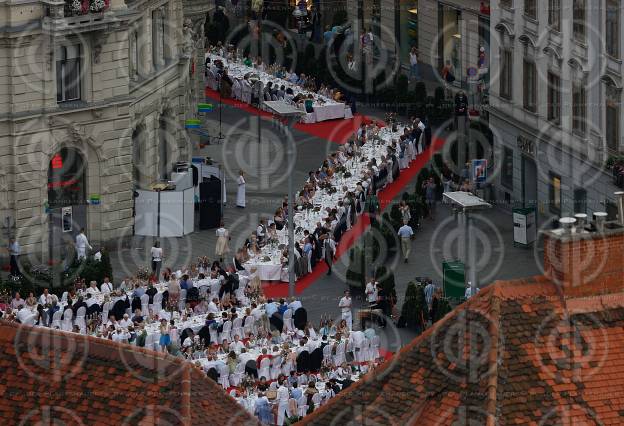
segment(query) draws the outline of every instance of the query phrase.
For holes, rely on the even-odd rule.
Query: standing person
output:
[[[332,266],[336,250],[336,244],[334,240],[331,232],[326,234],[326,237],[324,243],[324,259],[328,266],[328,270],[327,275],[331,275],[332,271]]]
[[[245,208],[246,204],[246,200],[245,187],[246,182],[244,178],[244,172],[240,169],[238,180],[237,199],[236,203],[237,207],[241,208]]]
[[[349,331],[353,330],[352,329],[352,313],[351,309],[352,305],[352,301],[349,290],[344,291],[344,297],[341,298],[339,302],[339,308],[341,308],[341,313],[342,319],[346,321]]]
[[[220,221],[220,227],[216,230],[217,242],[216,240],[215,253],[217,257],[219,257],[221,264],[223,261],[223,256],[230,251],[228,242],[230,237],[229,236],[229,232],[224,226],[223,220]]]
[[[20,276],[19,263],[19,257],[21,253],[21,248],[19,244],[15,238],[11,238],[9,242],[8,249],[10,257],[10,274],[13,276]]]
[[[90,245],[88,240],[84,232],[84,228],[81,228],[80,233],[77,235],[75,240],[76,244],[77,257],[79,261],[80,260],[86,258],[86,252],[87,248],[92,251],[92,246]]]
[[[367,282],[365,291],[367,300],[371,309],[374,308],[377,304],[377,296],[378,298],[377,285],[378,284],[375,280],[374,277],[370,277]]]
[[[404,262],[408,264],[408,260],[411,249],[411,240],[414,234],[413,229],[408,225],[408,221],[403,220],[404,225],[398,229],[398,235],[401,239],[401,247],[404,258]]]
[[[285,385],[283,377],[281,380],[278,380],[279,386],[277,390],[277,397],[276,395],[277,403],[277,426],[283,426],[285,418],[290,416],[288,403],[290,398],[290,394],[288,389]]]
[[[425,191],[425,196],[428,209],[428,214],[430,219],[434,220],[435,207],[437,187],[435,183],[433,178],[429,178],[429,180],[422,185]]]
[[[167,352],[167,347],[171,344],[170,329],[166,319],[162,319],[159,327],[160,335],[159,344],[162,352]]]
[[[419,68],[418,59],[418,54],[417,50],[415,46],[413,46],[410,52],[410,78],[415,78],[416,80],[420,80]]]
[[[150,251],[152,260],[152,272],[158,282],[160,278],[160,272],[162,264],[163,251],[158,240],[156,240],[153,246]]]

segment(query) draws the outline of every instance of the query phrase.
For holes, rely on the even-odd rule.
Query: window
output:
[[[501,184],[509,189],[513,189],[513,149],[507,147],[503,147],[503,156],[501,166]]]
[[[513,0],[500,0],[500,4],[502,7],[511,8],[513,7]]]
[[[138,38],[138,33],[135,31],[131,33],[130,42],[130,78],[135,79],[138,75],[138,65],[139,61],[138,48],[139,43]]]
[[[561,177],[551,172],[549,174],[549,198],[550,204],[549,208],[552,213],[559,215],[561,214],[561,198],[562,194],[561,181]]]
[[[500,96],[507,99],[511,99],[512,95],[512,51],[508,50],[503,50],[501,54],[501,64],[500,87]]]
[[[587,210],[587,191],[583,188],[578,188],[574,190],[574,214],[581,213],[585,214]]]
[[[573,84],[572,103],[573,114],[572,125],[573,130],[580,133],[585,134],[586,130],[586,97],[585,88],[584,84],[580,83]]]
[[[549,0],[548,19],[548,23],[554,30],[559,31],[561,30],[561,15],[560,0]]]
[[[165,25],[164,8],[160,8],[152,12],[152,49],[153,63],[156,68],[160,67],[164,65],[165,31]]]
[[[574,0],[573,5],[573,35],[576,40],[581,42],[585,42],[585,32],[586,34],[585,22],[586,18],[585,13],[585,0]]]
[[[534,62],[525,59],[523,65],[523,72],[524,76],[523,83],[523,96],[524,108],[532,112],[536,112],[536,103],[537,81],[537,75],[536,66]]]
[[[620,58],[620,28],[619,30],[620,20],[619,16],[620,14],[620,0],[606,0],[606,18],[605,33],[606,31],[605,40],[607,53],[611,56],[618,59]]]
[[[529,17],[535,19],[537,18],[537,10],[536,6],[537,0],[525,0],[524,5],[524,14]]]
[[[560,82],[560,77],[550,72],[548,74],[548,120],[549,120],[556,124],[560,124],[561,110],[561,101]]]
[[[74,45],[72,46],[62,46],[57,49],[56,56],[56,69],[57,91],[57,103],[77,100],[81,98],[81,90],[80,80],[81,74],[80,67],[81,63],[80,52],[80,45]]]
[[[606,141],[608,149],[615,152],[619,150],[620,140],[620,126],[619,122],[620,118],[620,108],[618,100],[614,97],[607,97],[606,108]]]

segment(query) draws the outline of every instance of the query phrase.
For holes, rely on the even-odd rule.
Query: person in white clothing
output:
[[[113,285],[110,282],[108,277],[106,277],[105,276],[104,281],[101,285],[100,289],[101,293],[106,294],[111,293],[113,289]]]
[[[376,305],[377,301],[377,282],[375,281],[373,277],[370,277],[367,283],[365,291],[367,300],[370,306]]]
[[[352,305],[352,301],[350,293],[347,289],[344,293],[344,297],[340,299],[339,306],[341,310],[341,314],[342,318],[346,321],[349,331],[353,330],[352,329],[352,314],[351,309]]]
[[[90,245],[88,240],[84,232],[84,228],[81,228],[80,233],[76,237],[75,242],[78,260],[86,258],[86,252],[87,248],[92,251],[92,246]]]
[[[159,240],[156,240],[153,246],[150,251],[151,256],[152,260],[152,273],[158,281],[160,278],[160,272],[162,263],[163,255],[163,250],[160,246]]]
[[[42,306],[49,305],[52,303],[52,296],[47,288],[44,288],[43,292],[39,299],[39,304],[44,305]]]
[[[283,379],[279,382],[279,386],[277,390],[277,394],[276,401],[278,405],[277,414],[277,426],[281,426],[284,424],[285,416],[290,417],[289,407],[288,403],[290,398],[289,390],[285,385],[285,383]]]
[[[241,170],[239,173],[238,182],[237,197],[236,206],[240,208],[245,208],[246,206],[246,201],[245,186],[246,182],[244,178],[244,172]]]

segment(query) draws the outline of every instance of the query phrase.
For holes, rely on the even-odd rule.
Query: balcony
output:
[[[42,26],[44,32],[59,34],[79,33],[103,30],[108,29],[113,23],[118,24],[121,17],[118,11],[124,11],[126,8],[123,0],[44,0],[45,10]]]

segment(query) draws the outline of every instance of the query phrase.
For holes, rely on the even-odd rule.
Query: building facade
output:
[[[0,215],[3,224],[2,245],[10,235],[17,237],[24,253],[31,254],[34,261],[58,260],[66,256],[76,233],[83,226],[93,247],[118,244],[133,233],[133,190],[167,177],[175,161],[189,159],[192,152],[183,124],[196,103],[196,90],[193,84],[193,62],[198,48],[203,51],[203,29],[184,17],[183,0],[110,0],[110,4],[100,0],[83,1],[33,0],[3,3],[0,21],[4,30],[0,48],[0,84],[4,101],[0,103]]]
[[[599,211],[615,214],[613,192],[618,190],[606,165],[610,157],[622,152],[621,128],[623,124],[621,111],[623,42],[620,28],[624,14],[619,0],[574,1],[494,0],[491,9],[492,41],[490,116],[490,124],[494,134],[496,172],[493,178],[496,198],[511,207],[536,207],[539,222],[544,223],[555,217]]]
[[[365,28],[370,28],[378,38],[380,47],[390,52],[401,64],[404,68],[409,68],[409,52],[413,46],[418,49],[421,72],[428,80],[435,77],[448,60],[454,68],[458,84],[466,80],[468,69],[479,68],[480,47],[484,48],[486,62],[489,58],[489,1],[469,0],[350,0],[349,17],[351,22],[363,22]]]

